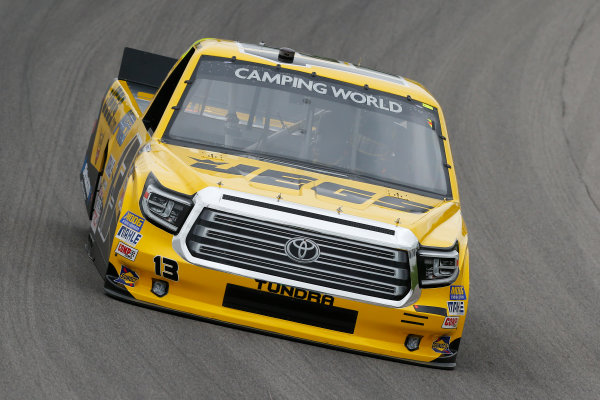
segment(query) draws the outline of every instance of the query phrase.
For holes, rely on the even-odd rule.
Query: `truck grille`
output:
[[[410,286],[410,273],[407,252],[395,249],[323,234],[313,231],[260,220],[205,208],[200,215],[187,236],[186,243],[191,254],[197,258],[286,279],[297,281],[299,286],[305,283],[388,300],[400,300],[408,293]],[[315,261],[308,263],[294,262],[286,253],[286,242],[298,237],[310,239],[320,248],[320,255]]]

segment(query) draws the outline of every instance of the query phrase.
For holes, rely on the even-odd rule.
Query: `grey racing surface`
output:
[[[0,399],[76,398],[367,399],[437,398],[452,399],[600,399],[600,4],[596,1],[181,1],[25,1],[0,3],[1,144],[0,244]],[[78,175],[101,99],[118,70],[123,47],[127,46],[178,58],[192,42],[203,37],[217,37],[270,45],[353,62],[421,81],[442,104],[448,124],[463,209],[470,235],[471,291],[469,312],[455,371],[445,371],[388,361],[281,339],[137,307],[103,295],[102,282],[84,248],[88,226]]]

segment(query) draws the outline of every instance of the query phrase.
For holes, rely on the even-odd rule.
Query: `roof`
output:
[[[207,54],[228,57],[236,56],[237,59],[275,65],[280,64],[288,68],[305,72],[315,72],[319,75],[363,86],[367,85],[371,88],[404,96],[408,96],[439,108],[439,104],[425,88],[418,83],[400,76],[385,73],[352,64],[348,62],[296,52],[292,63],[284,62],[278,60],[280,49],[260,45],[243,43],[227,40],[209,38],[197,41],[193,44]]]

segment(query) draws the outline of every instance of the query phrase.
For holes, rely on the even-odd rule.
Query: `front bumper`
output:
[[[136,298],[127,290],[120,285],[114,282],[115,276],[107,275],[105,279],[104,290],[106,294],[116,299],[147,308],[189,318],[258,333],[319,346],[393,361],[413,364],[442,369],[451,369],[455,368],[460,341],[460,337],[453,339],[450,345],[451,354],[439,354],[431,361],[420,361],[415,358],[411,358],[414,353],[410,353],[404,358],[371,351],[362,350],[358,347],[340,345],[336,343],[331,343],[309,339],[295,334],[288,334],[282,333],[272,330],[254,327],[244,323],[229,322],[223,319],[217,319],[187,312],[167,307],[150,302],[140,300]]]
[[[113,252],[106,276],[105,290],[108,295],[143,306],[219,323],[336,348],[402,361],[442,368],[454,368],[465,319],[465,315],[459,316],[456,328],[446,329],[442,327],[448,313],[447,303],[451,298],[450,287],[423,289],[420,298],[415,304],[402,308],[392,308],[333,296],[331,301],[309,296],[291,299],[297,303],[315,304],[319,311],[331,306],[337,309],[355,313],[355,319],[350,329],[346,318],[342,316],[342,327],[336,317],[329,321],[327,313],[316,315],[316,319],[304,320],[300,317],[281,315],[281,307],[274,313],[264,306],[271,300],[261,301],[257,306],[254,295],[267,294],[274,300],[295,297],[291,292],[283,291],[283,285],[259,281],[249,278],[190,264],[177,255],[168,241],[160,238],[165,232],[153,227],[145,228],[144,239],[150,236],[148,231],[156,229],[157,240],[139,242],[135,262]],[[160,298],[151,291],[154,279],[161,278],[156,275],[154,259],[158,255],[177,261],[179,281],[169,281],[168,293]],[[138,278],[133,287],[117,283],[122,266],[134,272]],[[405,345],[408,334],[422,336],[419,348],[410,352]],[[468,282],[463,281],[462,272],[454,286],[463,286],[468,297]],[[231,287],[242,293],[248,293],[250,297],[238,296],[231,299]],[[249,307],[239,307],[233,303],[246,300]],[[464,299],[464,315],[468,302]],[[274,304],[289,304],[275,300]]]
[[[234,271],[219,269],[182,255],[182,241],[165,231],[146,220],[134,218],[128,222],[126,216],[130,214],[137,216],[141,215],[137,202],[139,195],[127,196],[116,231],[124,224],[137,223],[130,227],[140,233],[139,242],[130,245],[135,254],[116,250],[123,242],[115,235],[111,248],[105,282],[105,290],[108,295],[143,306],[228,325],[374,356],[442,368],[453,368],[456,364],[456,358],[466,316],[468,293],[468,251],[463,255],[458,278],[452,287],[461,289],[461,315],[455,316],[456,310],[450,315],[448,302],[457,299],[450,286],[435,288],[420,288],[417,284],[406,298],[406,302],[398,306],[363,300],[312,287],[239,274]],[[168,283],[168,292],[160,297],[152,292],[153,282],[158,279]],[[418,349],[410,351],[405,344],[409,335],[421,336]],[[164,259],[176,264],[176,275],[171,264],[167,275],[161,264]],[[454,323],[448,326],[448,317],[454,319]],[[352,233],[351,228],[344,228],[348,235]],[[182,232],[190,229],[184,225]],[[196,217],[192,216],[186,224]]]

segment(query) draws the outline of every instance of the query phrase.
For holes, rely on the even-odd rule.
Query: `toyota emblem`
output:
[[[316,261],[320,255],[320,251],[319,247],[313,240],[306,238],[301,237],[297,237],[289,240],[285,246],[285,250],[288,257],[293,260],[302,263],[308,263]]]

